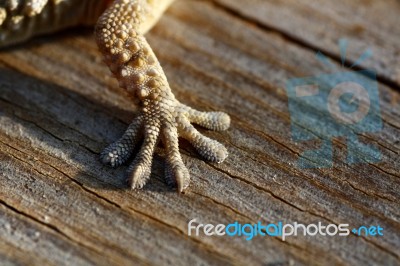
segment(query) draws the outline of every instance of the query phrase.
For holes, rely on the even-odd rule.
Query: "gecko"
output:
[[[112,167],[117,167],[125,163],[132,157],[135,147],[141,144],[140,149],[128,167],[127,182],[132,189],[142,188],[150,178],[152,163],[156,145],[161,142],[165,150],[165,177],[168,184],[176,187],[179,192],[183,192],[188,188],[190,181],[190,174],[183,162],[179,149],[178,138],[181,137],[189,141],[203,158],[209,161],[219,163],[223,162],[228,156],[227,149],[220,143],[201,134],[192,124],[196,124],[208,129],[221,131],[230,128],[230,117],[225,112],[205,112],[196,110],[182,103],[175,98],[159,61],[144,36],[160,18],[162,14],[174,0],[10,0],[0,0],[0,48],[7,47],[24,41],[34,36],[53,32],[69,27],[80,25],[93,25],[96,42],[106,64],[123,89],[127,90],[132,97],[139,100],[140,112],[117,141],[106,147],[100,155],[100,161]]]

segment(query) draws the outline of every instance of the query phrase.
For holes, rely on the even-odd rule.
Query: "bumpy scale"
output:
[[[166,160],[165,175],[168,183],[177,186],[181,193],[188,187],[190,179],[189,172],[183,163],[179,152],[178,141],[178,136],[187,139],[205,159],[214,162],[222,162],[228,155],[226,148],[216,141],[205,137],[195,129],[191,123],[195,123],[211,130],[225,130],[229,127],[230,119],[227,114],[220,112],[201,112],[193,109],[179,102],[171,91],[166,77],[155,55],[143,35],[156,21],[172,0],[115,0],[98,19],[95,31],[97,43],[106,63],[119,82],[120,86],[139,99],[141,104],[141,112],[128,128],[120,139],[105,149],[101,155],[102,162],[116,167],[124,163],[131,157],[134,147],[143,138],[143,143],[139,152],[129,167],[129,182],[132,188],[142,188],[150,177],[154,149],[160,139],[166,150]],[[47,0],[31,0],[25,1],[9,0],[4,8],[0,7],[0,25],[6,20],[7,8],[9,12],[18,9],[19,5],[25,7],[20,9],[28,16],[36,16],[46,9]],[[3,37],[3,44],[12,43],[18,41],[10,37]],[[22,31],[20,40],[29,37],[32,33],[27,34]],[[53,0],[53,2],[66,2],[75,0]],[[98,1],[103,4],[109,1]],[[14,24],[10,19],[9,25]]]

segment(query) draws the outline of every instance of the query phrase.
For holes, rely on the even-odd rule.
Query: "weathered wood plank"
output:
[[[2,202],[0,206],[1,241],[0,248],[1,255],[0,256],[1,264],[8,263],[18,265],[68,265],[72,264],[77,265],[87,265],[91,264],[102,265],[109,265],[112,261],[103,253],[97,252],[70,240],[69,238],[61,234],[49,223],[49,225],[43,224],[13,208],[6,205]],[[9,161],[2,157],[1,159],[11,163],[13,161]]]
[[[153,177],[143,191],[129,191],[124,184],[125,166],[115,170],[102,166],[98,160],[98,154],[105,145],[118,137],[133,117],[136,110],[124,91],[120,90],[103,65],[90,31],[73,31],[37,39],[26,44],[0,53],[0,204],[5,213],[24,224],[22,228],[37,228],[46,244],[62,243],[74,252],[71,257],[89,264],[106,264],[102,254],[116,264],[143,263],[184,265],[190,264],[252,263],[313,264],[399,264],[400,236],[399,180],[400,123],[399,92],[379,83],[384,128],[380,134],[362,136],[379,147],[383,155],[381,164],[346,165],[346,142],[342,139],[335,140],[335,168],[299,170],[294,166],[300,152],[314,144],[300,144],[290,141],[290,119],[284,87],[287,79],[331,70],[315,60],[314,51],[283,38],[280,34],[259,28],[211,3],[188,1],[175,3],[148,37],[165,70],[177,98],[199,109],[227,111],[232,117],[232,128],[226,132],[203,132],[227,145],[231,156],[221,165],[203,162],[188,143],[181,141],[183,157],[192,174],[192,184],[186,195],[178,195],[164,184],[162,157],[156,156]],[[276,238],[257,237],[248,242],[243,238],[187,236],[187,222],[194,218],[205,223],[262,222],[349,223],[353,226],[380,224],[385,230],[385,237],[293,237],[284,242]],[[22,256],[23,246],[14,236],[0,235],[1,239],[9,239],[3,248],[13,251],[7,258],[24,263],[31,253]],[[54,252],[54,257],[39,256],[37,263],[47,259],[56,264],[67,255]],[[7,205],[19,211],[15,214]],[[39,248],[34,241],[32,250]],[[17,231],[22,235],[26,235],[22,229]]]

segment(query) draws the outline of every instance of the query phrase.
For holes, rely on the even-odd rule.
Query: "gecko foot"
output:
[[[169,108],[163,108],[163,103],[158,103],[157,106],[145,106],[137,118],[133,121],[120,139],[106,148],[101,155],[102,162],[111,166],[116,167],[124,163],[131,157],[134,148],[137,144],[139,140],[143,138],[143,143],[140,150],[131,164],[128,169],[128,182],[132,188],[142,188],[150,178],[152,161],[154,150],[158,140],[161,140],[166,151],[165,177],[169,185],[177,186],[179,192],[183,192],[188,187],[190,180],[189,172],[183,162],[179,151],[178,142],[178,136],[188,140],[192,144],[202,157],[210,161],[219,163],[223,161],[228,155],[226,148],[218,142],[202,135],[191,123],[194,123],[212,130],[226,130],[230,124],[230,119],[227,114],[220,112],[201,112],[180,103],[174,99],[166,103]]]

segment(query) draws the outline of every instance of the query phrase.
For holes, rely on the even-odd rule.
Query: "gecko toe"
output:
[[[178,135],[176,126],[172,125],[171,123],[167,123],[163,131],[163,139],[164,145],[166,149],[166,160],[165,177],[169,185],[177,187],[178,191],[182,193],[189,186],[190,180],[190,175],[188,170],[184,164],[181,157],[179,150],[178,141]]]
[[[218,131],[223,131],[229,128],[230,124],[230,116],[223,112],[204,112],[196,110],[188,106],[181,104],[181,108],[183,109],[186,114],[187,117],[190,122],[201,126],[211,130]]]
[[[221,144],[217,141],[209,138],[201,134],[198,130],[193,127],[187,119],[182,119],[180,125],[180,135],[191,143],[199,153],[201,156],[210,161],[220,163],[224,161],[228,157],[228,152],[226,148]]]
[[[143,126],[143,116],[138,116],[129,126],[121,138],[106,148],[104,150],[100,155],[100,158],[103,163],[111,166],[116,167],[122,164],[127,161],[132,154],[134,148],[138,141],[141,137],[141,130]]]
[[[146,122],[144,126],[144,140],[140,150],[136,156],[135,160],[133,161],[128,169],[128,181],[132,189],[133,188],[142,188],[147,182],[150,177],[151,171],[152,161],[155,147],[157,143],[159,134],[159,123],[157,119],[154,119]]]

